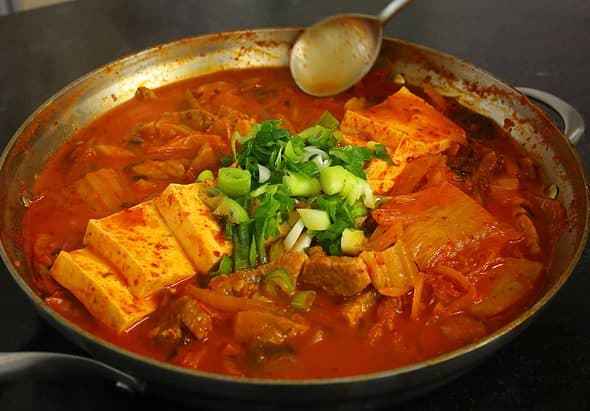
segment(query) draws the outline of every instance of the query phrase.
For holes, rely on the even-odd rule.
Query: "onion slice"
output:
[[[329,158],[328,154],[324,151],[316,147],[312,146],[306,146],[308,147],[304,147],[304,149],[305,153],[303,157],[303,161],[308,161],[311,157],[315,156],[319,156],[323,159],[327,159]]]
[[[303,231],[305,226],[304,225],[302,219],[299,219],[292,227],[287,235],[284,240],[284,246],[287,251],[293,247]]]
[[[262,165],[258,164],[258,169],[259,179],[258,179],[260,184],[264,183],[270,179],[271,175],[271,174],[270,170],[266,167]]]
[[[330,164],[330,160],[327,158],[323,159],[322,156],[318,155],[317,155],[313,157],[311,161],[314,162],[317,166],[319,170],[321,170],[329,166]]]
[[[301,252],[310,247],[312,240],[312,238],[306,230],[299,238],[296,242],[293,247],[293,251]]]

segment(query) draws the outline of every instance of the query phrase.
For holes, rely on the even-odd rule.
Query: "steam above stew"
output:
[[[349,91],[332,98],[316,98],[301,94],[285,69],[251,69],[220,72],[157,89],[139,88],[135,97],[76,133],[49,161],[36,183],[35,196],[24,218],[25,247],[36,273],[30,281],[51,307],[89,331],[126,349],[180,366],[236,376],[291,379],[345,376],[384,370],[414,363],[477,341],[512,319],[534,300],[543,286],[545,269],[567,219],[554,187],[545,186],[542,171],[496,123],[437,93],[429,84],[407,86],[384,69],[374,70]]]

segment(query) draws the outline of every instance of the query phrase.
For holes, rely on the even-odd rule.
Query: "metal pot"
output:
[[[103,67],[74,82],[51,98],[30,116],[9,142],[0,159],[0,215],[1,255],[12,276],[46,320],[73,342],[99,361],[61,355],[22,353],[0,355],[0,381],[25,373],[57,365],[77,370],[99,370],[130,389],[141,390],[146,386],[151,390],[188,401],[212,404],[219,398],[241,401],[241,405],[261,402],[278,404],[326,403],[347,400],[348,405],[368,401],[372,403],[396,401],[433,389],[467,371],[519,333],[549,301],[569,277],[581,256],[587,239],[590,202],[587,183],[582,164],[572,145],[582,136],[584,128],[581,116],[566,103],[549,94],[528,89],[520,89],[526,94],[543,101],[560,113],[566,126],[565,137],[547,117],[520,92],[496,79],[488,73],[456,58],[421,46],[394,39],[385,39],[381,54],[392,62],[396,72],[403,74],[409,84],[428,83],[444,95],[453,96],[466,106],[493,119],[542,164],[549,179],[560,187],[560,195],[570,220],[570,227],[558,243],[555,257],[548,271],[548,284],[540,299],[513,321],[480,341],[429,360],[394,370],[353,377],[297,381],[281,380],[242,379],[190,370],[146,358],[115,346],[88,333],[50,309],[28,284],[32,269],[24,258],[20,241],[22,216],[25,209],[28,192],[47,159],[75,132],[121,102],[132,98],[138,86],[156,87],[214,71],[239,68],[287,65],[291,45],[299,33],[300,29],[270,29],[245,32],[217,34],[179,40],[132,55]]]

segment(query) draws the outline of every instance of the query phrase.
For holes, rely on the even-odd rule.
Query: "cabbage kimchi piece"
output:
[[[490,261],[498,256],[504,247],[510,242],[520,240],[522,236],[509,226],[500,222],[473,199],[452,184],[445,183],[412,194],[396,196],[382,207],[373,212],[374,219],[381,225],[400,224],[402,228],[401,239],[422,271],[440,264],[454,263],[465,268],[472,268]]]
[[[373,190],[380,194],[386,193],[396,184],[396,180],[406,166],[409,160],[423,156],[442,153],[454,145],[466,143],[466,132],[447,118],[424,100],[414,94],[403,86],[399,91],[389,97],[382,103],[364,110],[347,110],[340,127],[346,141],[351,144],[365,144],[369,141],[374,141],[386,145],[393,163],[388,165],[381,160],[373,160],[366,171]]]

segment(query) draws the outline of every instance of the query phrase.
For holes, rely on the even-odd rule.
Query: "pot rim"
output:
[[[429,359],[398,368],[382,371],[343,377],[300,379],[272,379],[237,377],[181,367],[130,351],[100,338],[67,319],[47,305],[20,274],[6,252],[3,242],[0,240],[0,256],[12,277],[22,290],[40,311],[65,329],[71,330],[85,342],[95,344],[112,352],[117,355],[130,358],[140,363],[191,379],[203,378],[226,383],[255,386],[284,386],[295,387],[358,383],[390,378],[409,374],[413,372],[445,363],[481,349],[500,339],[507,337],[535,316],[554,296],[571,276],[583,253],[589,236],[590,212],[590,196],[588,179],[580,155],[561,132],[538,107],[528,101],[529,105],[545,119],[550,129],[567,142],[569,149],[576,160],[576,166],[580,170],[585,190],[584,200],[586,207],[586,216],[577,216],[583,223],[583,231],[581,239],[566,268],[552,286],[546,290],[542,297],[510,322],[479,341]],[[52,105],[55,100],[67,94],[74,88],[89,79],[107,71],[113,67],[123,65],[129,61],[188,42],[196,40],[214,40],[226,37],[243,36],[260,33],[287,32],[301,32],[303,27],[280,27],[222,32],[182,38],[170,42],[158,44],[135,53],[129,54],[95,69],[68,84],[41,104],[23,123],[13,135],[4,148],[0,157],[0,171],[4,166],[9,154],[23,133],[43,111]],[[458,61],[474,70],[494,79],[522,96],[516,89],[485,70],[450,54],[421,45],[391,37],[384,37],[384,43],[396,43]]]

